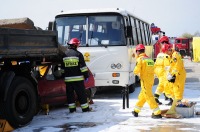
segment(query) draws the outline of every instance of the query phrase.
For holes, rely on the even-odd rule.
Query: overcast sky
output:
[[[28,17],[34,21],[35,25],[44,29],[47,27],[49,21],[54,20],[55,15],[62,11],[92,8],[113,8],[117,7],[125,9],[131,12],[135,15],[150,23],[154,23],[164,31],[165,31],[167,36],[176,37],[180,36],[184,33],[188,33],[193,34],[198,31],[200,32],[200,14],[199,16],[200,10],[199,6],[200,4],[200,0],[5,0],[1,0],[0,9],[0,19],[18,18],[23,17]]]

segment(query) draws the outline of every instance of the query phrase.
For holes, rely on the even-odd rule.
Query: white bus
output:
[[[95,86],[98,88],[104,86],[116,86],[129,87],[129,92],[135,92],[134,84],[136,81],[135,75],[133,74],[133,70],[135,66],[135,58],[132,57],[132,55],[135,51],[135,46],[140,43],[150,47],[151,48],[147,48],[150,56],[152,56],[151,33],[150,28],[150,24],[145,21],[122,9],[117,8],[115,9],[97,9],[79,10],[64,12],[62,12],[55,17],[54,29],[58,31],[58,40],[61,45],[65,45],[70,39],[75,37],[79,39],[81,42],[79,49],[83,54],[88,67],[92,72],[94,76],[95,80]]]

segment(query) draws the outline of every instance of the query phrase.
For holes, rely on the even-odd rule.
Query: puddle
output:
[[[200,125],[193,124],[180,122],[163,122],[163,123],[156,125],[158,126],[152,125],[152,127],[151,128],[151,123],[149,124],[143,124],[144,128],[143,130],[142,126],[139,130],[138,128],[137,131],[144,132],[199,132],[200,128]],[[86,123],[80,122],[74,122],[72,123],[67,123],[63,125],[60,125],[52,128],[55,129],[53,130],[57,129],[57,132],[71,132],[80,130],[82,128],[88,128],[95,127],[101,125],[102,125],[102,123],[92,122],[84,122]],[[43,131],[48,128],[43,127],[45,128],[34,129],[33,132],[39,132]],[[146,125],[150,126],[147,128],[149,129],[144,129],[147,127]],[[50,131],[50,128],[49,129]]]
[[[81,128],[85,128],[94,127],[98,125],[100,125],[100,124],[92,122],[84,122],[86,123],[80,122],[75,122],[73,123],[69,123],[59,126],[56,127],[59,128],[63,128],[63,131],[68,132],[80,129]]]
[[[150,130],[144,130],[140,129],[140,132],[199,132],[200,128],[200,125],[191,124],[187,123],[173,122],[170,123],[169,121],[168,123],[164,123],[154,127],[151,127]]]

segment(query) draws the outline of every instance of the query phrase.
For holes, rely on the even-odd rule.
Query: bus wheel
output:
[[[6,112],[6,118],[11,125],[15,128],[16,128],[24,126],[30,122],[33,118],[36,112],[37,102],[36,92],[35,92],[33,84],[27,79],[23,77],[15,77],[13,80],[9,89],[7,98],[5,102]]]
[[[129,93],[133,93],[135,91],[135,87],[134,84],[131,84],[129,87]]]

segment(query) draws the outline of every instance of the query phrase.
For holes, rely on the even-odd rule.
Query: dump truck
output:
[[[32,29],[18,29],[14,28],[2,27],[0,30],[0,119],[5,120],[14,128],[22,127],[30,123],[33,118],[40,109],[42,104],[50,104],[54,105],[59,104],[66,104],[66,88],[65,83],[58,71],[61,70],[62,56],[64,54],[63,50],[66,47],[60,47],[60,46],[57,40],[57,32],[53,31]],[[94,80],[93,76],[90,71],[89,81],[85,85],[88,92],[88,97],[92,95],[90,88],[94,88]],[[46,68],[42,76],[40,71],[42,68]],[[0,130],[4,130],[0,126]]]

